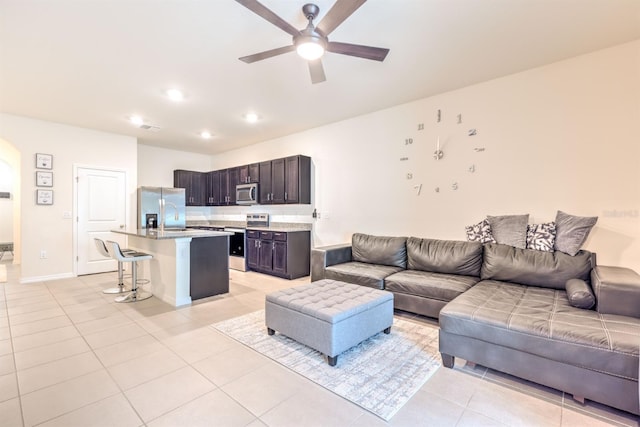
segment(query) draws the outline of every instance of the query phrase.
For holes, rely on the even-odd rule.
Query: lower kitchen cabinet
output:
[[[247,230],[247,246],[245,251],[249,270],[255,271],[289,279],[293,279],[310,275],[310,231],[283,232],[251,230]]]

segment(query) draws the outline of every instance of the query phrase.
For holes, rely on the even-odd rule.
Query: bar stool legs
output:
[[[115,302],[123,303],[139,301],[150,298],[152,294],[139,288],[138,286],[149,282],[148,280],[142,279],[138,279],[137,261],[150,260],[154,257],[152,255],[140,252],[135,252],[123,253],[120,248],[118,243],[113,241],[109,241],[107,242],[110,254],[120,263],[130,262],[132,266],[132,290],[127,294],[115,298]]]
[[[128,302],[132,302],[144,300],[150,298],[152,294],[143,290],[139,289],[138,286],[144,283],[148,283],[148,280],[142,279],[137,279],[137,262],[133,260],[132,265],[132,288],[131,292],[126,295],[120,296],[115,298],[115,302],[124,303]]]
[[[124,284],[124,272],[123,263],[119,260],[117,261],[118,271],[118,282],[117,287],[108,288],[101,291],[105,294],[121,294],[129,291]],[[105,257],[109,258],[113,258],[109,252],[107,246],[103,240],[94,237],[94,241],[99,253]],[[136,252],[127,249],[121,250],[124,254],[132,252]]]

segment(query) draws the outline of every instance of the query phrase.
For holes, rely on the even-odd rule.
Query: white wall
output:
[[[322,215],[315,225],[314,240],[317,246],[348,241],[353,232],[440,238],[465,239],[464,226],[477,222],[487,215],[530,213],[530,222],[554,221],[557,209],[580,216],[598,216],[599,220],[585,246],[598,253],[599,264],[622,265],[640,271],[640,148],[637,135],[640,119],[640,40],[447,93],[215,156],[212,165],[217,169],[296,154],[311,155],[314,168],[313,205]],[[267,211],[284,209],[280,212],[310,219],[308,206],[271,208],[262,206],[251,209]],[[213,208],[213,216],[244,212],[248,208]],[[445,158],[436,162],[432,156],[439,135]],[[442,122],[436,123],[437,109],[442,110]],[[467,136],[471,128],[477,129],[477,136]],[[457,124],[457,114],[462,114],[462,124]],[[413,144],[405,145],[407,138],[413,138]],[[424,130],[417,131],[419,123],[424,123]],[[420,195],[414,186],[422,185]],[[346,97],[335,102],[349,102]],[[468,172],[473,164],[476,172]]]
[[[127,171],[128,205],[128,224],[135,224],[135,202],[137,182],[137,144],[135,138],[107,133],[0,113],[0,137],[17,149],[21,155],[21,199],[20,214],[22,245],[21,281],[41,280],[58,277],[72,276],[74,270],[73,253],[73,220],[63,218],[64,212],[73,212],[73,165],[116,168]],[[39,206],[35,204],[35,153],[53,154],[54,192],[54,204],[50,206]],[[48,259],[38,259],[41,249],[47,250]]]
[[[139,144],[138,147],[138,185],[140,186],[173,187],[173,170],[178,169],[182,169],[206,172],[211,170],[212,161],[211,156],[200,154],[155,147]]]
[[[0,242],[13,242],[13,197],[8,199],[0,198]],[[9,192],[12,197],[14,193],[13,176],[13,169],[9,163],[0,158],[0,192]]]

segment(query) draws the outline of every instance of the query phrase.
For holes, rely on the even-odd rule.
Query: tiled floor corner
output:
[[[290,281],[254,273],[231,271],[230,293],[198,301],[189,306],[176,309],[154,298],[132,304],[115,304],[112,296],[100,291],[115,284],[115,272],[32,284],[19,284],[19,267],[4,262],[7,268],[7,283],[0,283],[0,427],[48,426],[116,426],[120,427],[233,426],[263,427],[296,426],[540,426],[640,426],[635,416],[597,404],[579,405],[563,393],[476,365],[471,367],[458,360],[454,369],[440,368],[400,411],[388,423],[211,328],[210,324],[262,309],[266,293],[308,282],[308,278]],[[436,328],[438,322],[407,313],[397,312],[404,319]]]

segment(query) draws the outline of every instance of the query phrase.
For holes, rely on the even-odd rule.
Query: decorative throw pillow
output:
[[[595,298],[590,285],[583,280],[579,279],[569,279],[566,283],[566,292],[570,305],[577,308],[588,309],[592,308],[595,304]]]
[[[526,245],[527,223],[528,225],[529,214],[523,215],[488,216],[487,219],[490,225],[492,234],[497,243],[512,246],[518,248],[525,249]]]
[[[493,237],[491,232],[491,228],[487,220],[485,219],[477,224],[465,227],[468,242],[469,241],[479,242],[483,244],[486,243],[497,243]]]
[[[556,239],[554,245],[555,249],[566,253],[572,256],[575,256],[586,240],[591,230],[597,221],[598,217],[579,217],[568,214],[561,211],[557,211],[556,222]]]
[[[548,222],[550,223],[534,224],[530,224],[527,226],[526,247],[528,249],[550,252],[554,252],[554,246],[556,235],[556,227],[555,222]]]

